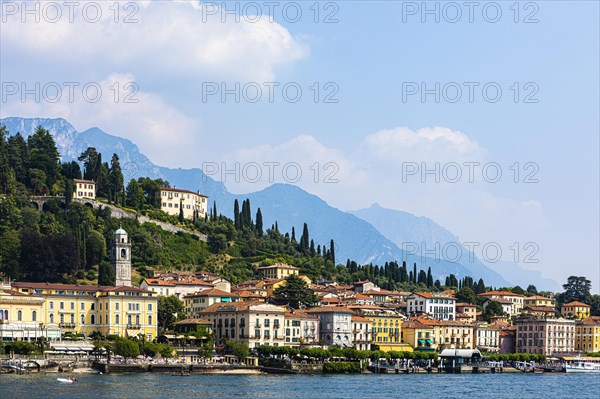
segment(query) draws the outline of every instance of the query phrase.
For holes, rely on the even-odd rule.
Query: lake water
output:
[[[296,398],[300,399],[321,398],[357,399],[374,398],[469,398],[553,399],[560,398],[600,399],[600,374],[497,374],[429,375],[425,374],[407,375],[297,375],[290,376],[272,375],[193,375],[185,377],[149,373],[139,374],[77,375],[79,382],[72,384],[62,384],[56,381],[58,374],[36,374],[24,375],[0,374],[0,399],[86,398],[119,399],[142,398],[162,399],[171,398],[216,398],[220,399],[241,398]]]

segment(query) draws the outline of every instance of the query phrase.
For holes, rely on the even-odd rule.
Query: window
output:
[[[81,313],[80,320],[81,325],[84,325],[85,323],[85,316],[86,315],[82,314]]]
[[[152,315],[148,315],[148,325],[151,326],[152,324]]]
[[[152,311],[152,304],[148,304],[148,311]]]
[[[95,322],[95,315],[92,314],[90,320],[91,320],[91,324],[93,325],[97,324]]]
[[[119,310],[120,304],[119,303],[115,303],[115,310]]]
[[[63,324],[64,322],[64,314],[60,314],[60,323]]]
[[[54,314],[51,313],[49,317],[51,325],[52,324],[54,324]]]
[[[76,315],[72,314],[70,316],[70,322],[71,324],[75,324],[75,316]]]
[[[17,319],[18,321],[22,321],[22,312],[20,309],[17,313]]]
[[[132,323],[132,316],[130,315],[127,316],[128,321],[128,325],[131,325]]]
[[[70,309],[73,310],[75,309],[75,304],[76,303],[72,302],[70,304]]]
[[[60,302],[59,308],[62,310],[63,308],[64,310],[64,302]]]

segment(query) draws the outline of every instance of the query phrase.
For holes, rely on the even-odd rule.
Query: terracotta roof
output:
[[[437,294],[426,292],[415,292],[410,296],[414,295],[418,295],[425,298],[430,299],[447,299],[456,300],[456,299],[448,295],[442,294],[443,293]]]
[[[311,315],[304,311],[300,310],[292,310],[287,312],[283,315],[287,318],[306,319],[318,319],[318,316],[314,315]]]
[[[258,270],[262,270],[278,268],[285,269],[296,270],[300,270],[296,267],[291,265],[278,263],[280,264],[276,264],[268,266],[259,267]]]
[[[477,295],[482,296],[509,296],[520,297],[524,297],[524,295],[518,294],[508,291],[500,291],[495,290],[487,292],[483,293]]]
[[[459,307],[476,307],[476,305],[467,303],[459,302],[454,305],[458,308]]]
[[[599,326],[600,324],[600,317],[598,316],[591,316],[591,317],[584,319],[578,322],[578,324],[589,325]]]
[[[354,316],[351,316],[351,321],[354,322],[359,322],[364,323],[364,322],[368,323],[372,322],[370,320],[364,317],[356,315],[352,315]]]
[[[263,298],[261,295],[252,293],[246,290],[241,290],[243,291],[239,291],[237,295],[238,296],[241,298]]]
[[[375,290],[371,290],[367,292],[363,293],[366,295],[389,295],[394,294],[390,291],[382,289],[381,289],[379,291]]]
[[[184,319],[173,324],[178,325],[197,324],[211,324],[212,326],[212,322],[208,320],[200,318],[190,318],[188,319]]]
[[[192,194],[197,195],[208,198],[207,196],[202,194],[198,192],[194,192],[189,190],[173,188],[161,187],[160,191],[168,191],[175,192]]]
[[[85,285],[73,284],[51,283],[20,282],[15,282],[11,285],[18,288],[42,289],[59,290],[86,291],[115,292],[127,291],[138,292],[151,292],[138,287],[118,286],[120,287],[108,286],[101,286]]]
[[[220,303],[216,303],[200,311],[199,313],[213,313],[227,310],[232,308],[235,312],[248,310],[248,308],[252,306],[264,304],[264,303],[257,301],[248,301],[244,302],[234,302]]]
[[[590,307],[590,305],[577,301],[573,301],[565,304],[563,304],[563,307]]]
[[[417,329],[432,329],[433,327],[429,325],[424,324],[419,321],[413,321],[415,320],[411,321],[404,321],[402,324],[401,328],[404,329],[408,328]]]
[[[536,295],[532,295],[534,296],[526,297],[525,296],[524,300],[554,300],[554,299],[542,296]]]
[[[213,289],[205,290],[201,291],[191,294],[186,295],[185,297],[206,297],[210,296],[221,297],[225,296],[226,297],[231,297],[232,295],[231,293],[227,292],[214,288]]]
[[[332,306],[319,306],[321,307],[312,308],[307,310],[308,313],[343,313],[352,314],[355,312],[354,311],[346,307]]]

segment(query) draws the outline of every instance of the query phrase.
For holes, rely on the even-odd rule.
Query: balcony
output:
[[[61,328],[66,328],[71,329],[75,328],[75,324],[73,323],[60,323],[59,326]]]
[[[141,325],[137,324],[129,324],[125,327],[128,329],[132,329],[137,330],[141,329]]]

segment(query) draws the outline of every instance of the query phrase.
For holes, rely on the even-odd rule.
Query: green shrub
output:
[[[328,362],[323,365],[323,369],[324,373],[358,373],[361,371],[359,362]]]

